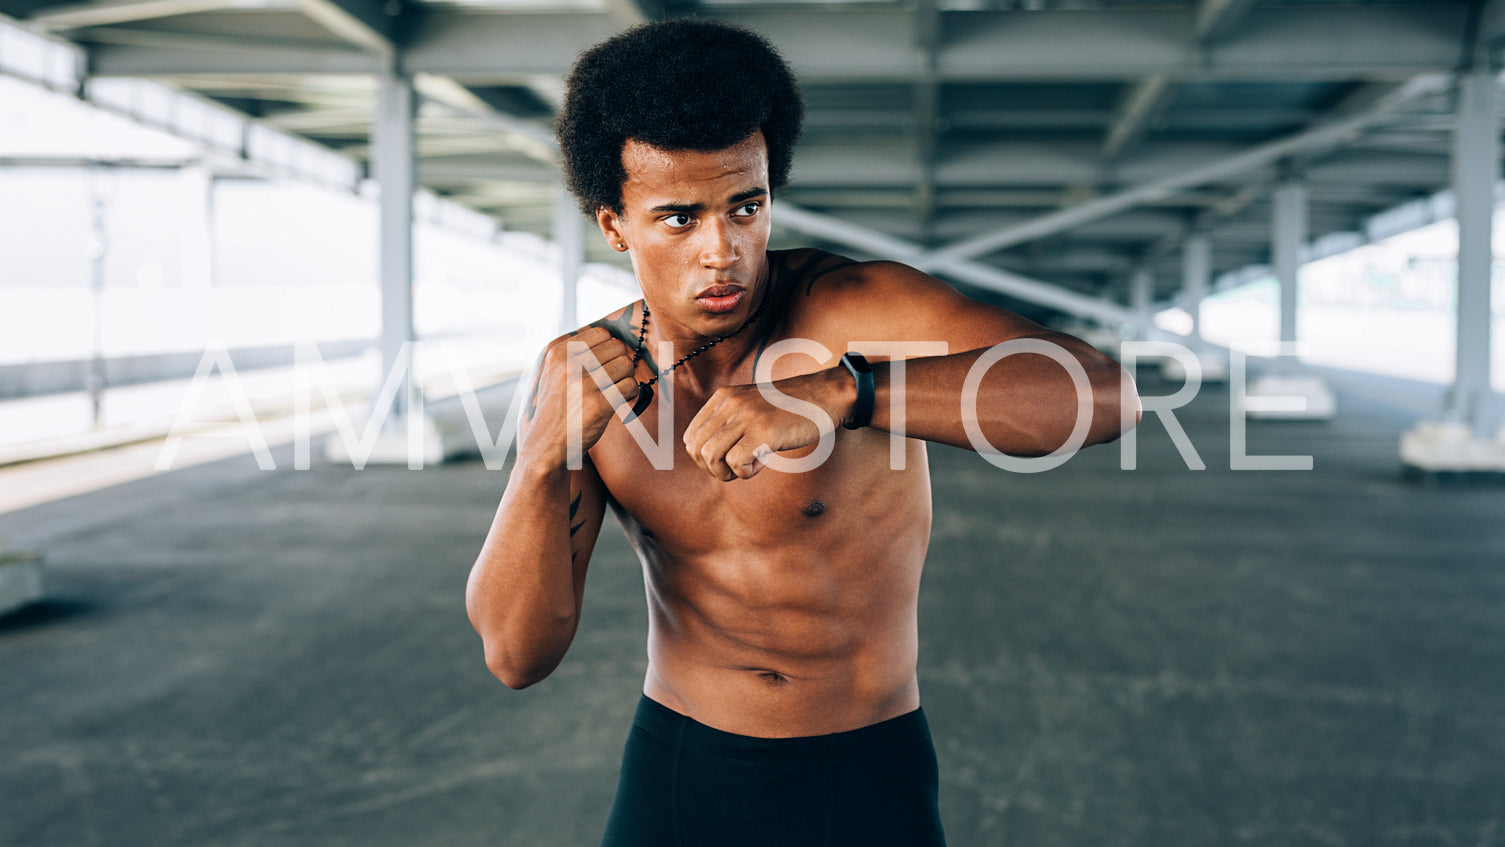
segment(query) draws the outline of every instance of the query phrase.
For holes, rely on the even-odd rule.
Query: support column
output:
[[[1268,373],[1252,382],[1244,394],[1234,394],[1241,409],[1235,412],[1251,418],[1310,420],[1332,419],[1337,411],[1335,397],[1324,379],[1308,371],[1296,356],[1298,333],[1298,277],[1301,264],[1301,254],[1308,237],[1308,215],[1309,195],[1307,186],[1298,180],[1287,180],[1276,188],[1273,195],[1271,260],[1280,286],[1280,346]],[[1245,401],[1248,397],[1261,398],[1252,404]]]
[[[1272,244],[1272,261],[1280,288],[1280,342],[1292,351],[1297,340],[1298,275],[1300,264],[1300,252],[1307,238],[1308,228],[1307,214],[1308,192],[1304,183],[1288,182],[1276,188],[1273,197]],[[1277,362],[1276,372],[1291,374],[1297,372],[1297,360],[1290,356],[1282,356]]]
[[[1130,280],[1130,306],[1140,322],[1141,326],[1141,336],[1148,335],[1153,326],[1153,317],[1151,313],[1154,279],[1150,271],[1144,267],[1135,271]]]
[[[1455,381],[1447,398],[1444,419],[1465,424],[1476,438],[1486,438],[1490,433],[1493,394],[1490,381],[1492,246],[1494,187],[1500,176],[1500,147],[1497,127],[1496,84],[1492,72],[1476,71],[1461,79],[1458,124],[1455,140],[1453,180],[1458,224],[1458,252]]]
[[[1490,380],[1492,252],[1494,187],[1500,176],[1496,74],[1487,68],[1476,68],[1459,78],[1453,166],[1453,184],[1459,235],[1456,314],[1456,373],[1439,420],[1420,423],[1401,438],[1401,459],[1407,467],[1426,472],[1476,471],[1505,473],[1505,427],[1493,435],[1496,399]]]
[[[107,278],[107,257],[109,249],[107,192],[100,184],[105,180],[114,180],[109,165],[100,165],[91,169],[91,236],[86,249],[91,265],[91,291],[92,317],[90,361],[86,379],[86,389],[90,399],[91,415],[91,427],[97,430],[103,426],[103,406],[107,377],[104,351],[105,293]]]
[[[413,407],[416,393],[412,370],[412,343],[415,339],[412,311],[413,243],[413,197],[415,186],[416,155],[415,150],[416,96],[411,76],[398,73],[386,73],[378,80],[379,96],[377,122],[374,128],[372,164],[380,188],[379,235],[382,317],[381,338],[382,374],[385,379],[400,370],[403,374],[389,420],[403,419]]]
[[[372,169],[379,186],[379,272],[381,288],[381,373],[372,395],[371,414],[382,415],[381,427],[373,445],[349,445],[339,431],[326,442],[326,458],[336,462],[350,461],[358,467],[366,464],[406,464],[411,470],[442,461],[446,455],[437,426],[425,415],[415,369],[416,341],[413,316],[413,245],[417,100],[412,76],[400,70],[400,62],[394,58],[393,67],[378,78],[378,106],[372,140]],[[384,394],[396,388],[389,410],[383,408]]]
[[[565,187],[560,186],[556,196],[553,226],[554,240],[559,250],[562,287],[562,306],[560,324],[560,333],[572,332],[579,328],[578,311],[578,281],[584,253],[584,222],[574,198]]]
[[[1192,320],[1191,334],[1186,343],[1198,361],[1201,382],[1207,383],[1226,382],[1229,374],[1229,363],[1222,351],[1206,343],[1202,336],[1201,307],[1209,291],[1212,264],[1211,243],[1208,235],[1197,233],[1188,237],[1182,248],[1182,303]],[[1185,368],[1179,359],[1166,358],[1162,366],[1163,375],[1170,380],[1186,379]]]
[[[1192,319],[1191,341],[1194,348],[1203,347],[1201,313],[1202,304],[1208,293],[1211,264],[1211,249],[1209,239],[1204,235],[1196,235],[1187,239],[1183,247],[1182,260],[1183,282],[1183,296],[1186,303],[1185,307]]]

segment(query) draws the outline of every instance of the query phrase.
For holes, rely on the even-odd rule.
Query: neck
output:
[[[768,322],[767,303],[773,293],[768,266],[766,262],[760,283],[753,291],[754,301],[740,324],[718,335],[703,335],[657,319],[659,313],[648,304],[647,330],[640,334],[643,355],[662,379],[673,372],[680,376],[690,375],[699,384],[712,386],[724,383],[756,347],[761,336],[758,324]],[[666,341],[673,346],[672,358],[656,356],[658,344]],[[638,311],[639,327],[643,326],[643,314],[641,306]]]

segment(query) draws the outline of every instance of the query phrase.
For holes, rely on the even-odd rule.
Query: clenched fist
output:
[[[547,461],[566,464],[570,458],[570,427],[577,427],[580,434],[579,450],[587,450],[599,441],[617,406],[617,400],[606,392],[602,385],[612,386],[629,407],[639,393],[632,348],[604,328],[593,326],[552,343],[545,352],[536,377],[532,406],[536,409],[527,424],[526,439],[521,448]],[[571,392],[575,392],[575,419],[571,420]]]
[[[802,470],[819,465],[832,449],[835,421],[844,418],[854,399],[850,376],[843,369],[831,369],[784,379],[769,384],[729,386],[716,390],[689,425],[682,437],[688,453],[698,466],[722,481],[751,478],[768,465],[778,470]],[[796,450],[819,442],[815,452],[798,460],[775,456],[779,452]],[[780,458],[795,464],[786,468],[777,467]]]

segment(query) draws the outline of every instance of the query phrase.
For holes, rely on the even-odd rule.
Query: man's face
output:
[[[767,150],[761,131],[729,148],[712,152],[664,151],[630,139],[621,153],[627,177],[622,190],[623,216],[602,209],[596,216],[609,244],[626,246],[659,330],[673,336],[688,332],[708,338],[725,334],[741,326],[755,308],[766,273],[766,249],[770,233]]]

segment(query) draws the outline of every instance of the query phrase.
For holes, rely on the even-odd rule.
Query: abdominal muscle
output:
[[[697,721],[728,732],[768,738],[819,735],[855,729],[910,712],[920,706],[917,679],[917,593],[928,531],[916,536],[890,524],[880,538],[868,537],[849,545],[838,558],[807,546],[738,555],[723,553],[711,559],[672,559],[651,553],[644,557],[650,610],[649,665],[643,691],[648,697]]]
[[[918,590],[930,533],[930,488],[923,443],[910,441],[905,471],[889,468],[888,433],[866,430],[843,434],[827,462],[807,473],[783,474],[768,470],[751,479],[724,483],[709,477],[685,457],[670,471],[656,472],[628,448],[601,451],[595,463],[614,500],[613,507],[643,565],[650,618],[645,695],[668,708],[723,731],[765,738],[819,735],[856,729],[913,711],[920,705],[916,675]]]

